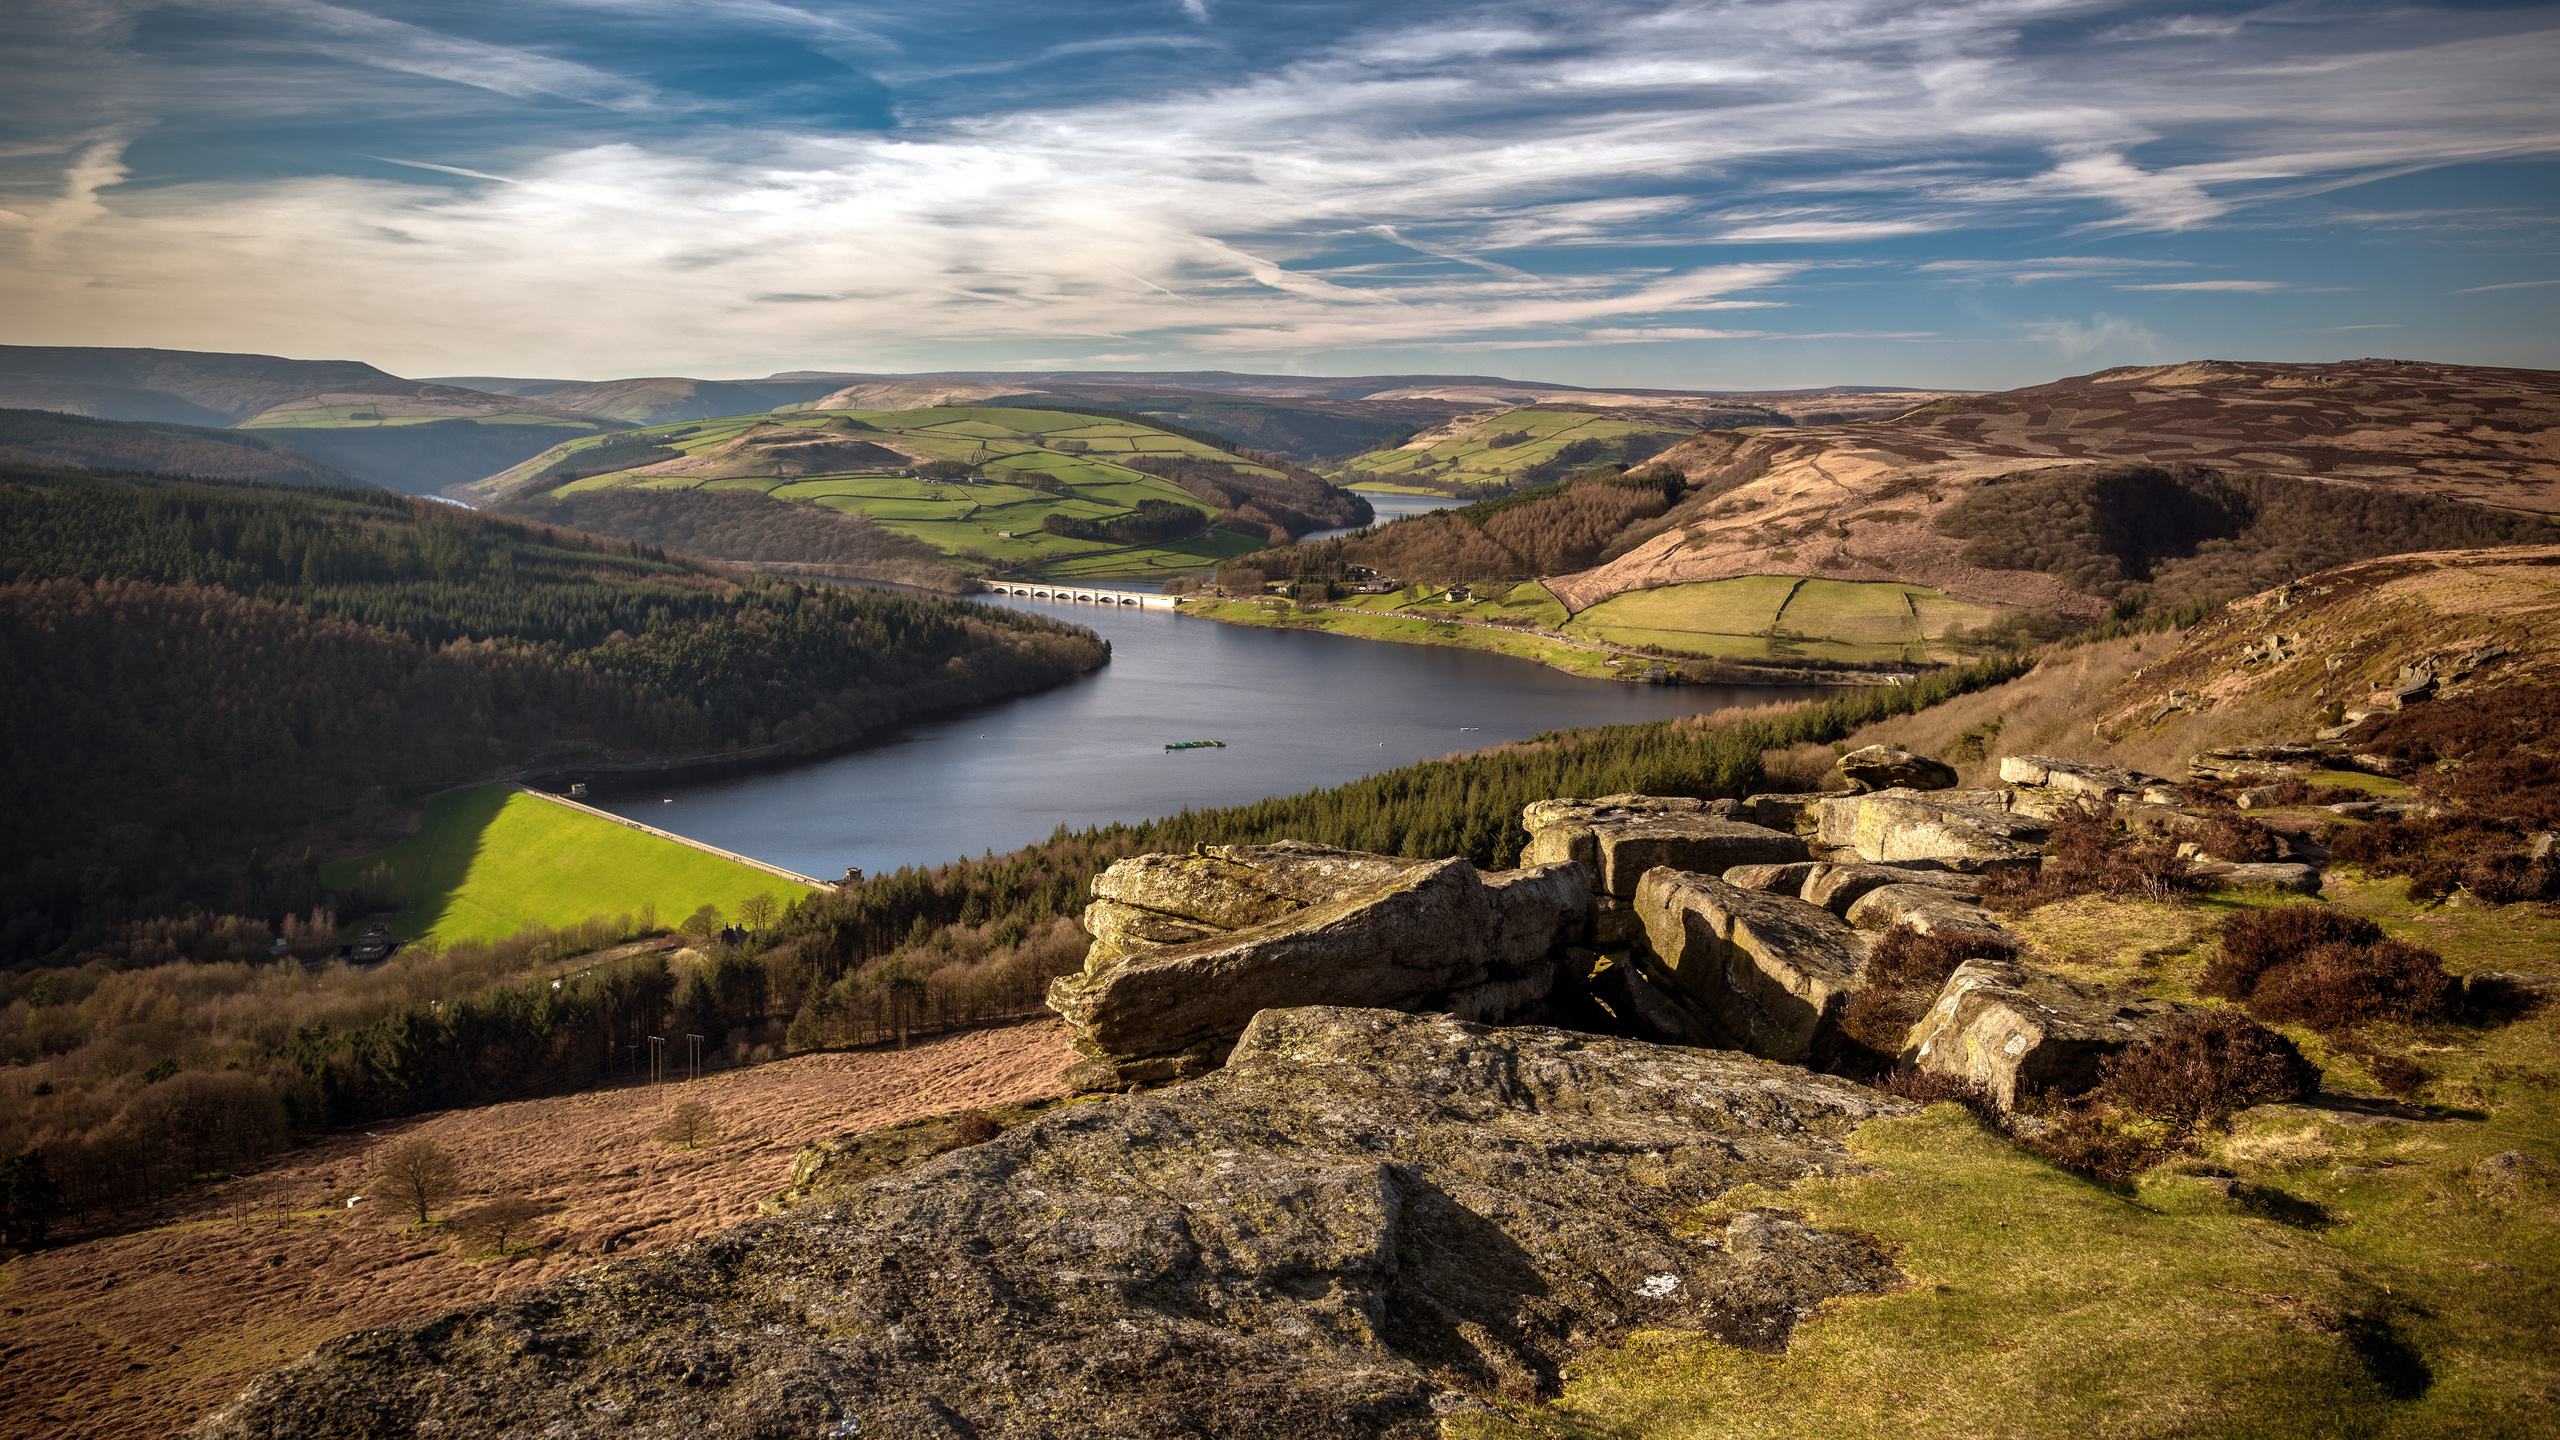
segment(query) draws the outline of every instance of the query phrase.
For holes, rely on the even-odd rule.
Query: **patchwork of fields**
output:
[[[1727,658],[1766,657],[1862,661],[1926,661],[1931,643],[1956,626],[1977,626],[1992,618],[1993,611],[1952,601],[1934,588],[1897,582],[1846,582],[1785,576],[1752,576],[1630,592],[1613,597],[1576,615],[1566,633],[1603,642]]]
[[[1507,485],[1523,472],[1544,465],[1625,461],[1631,439],[1644,456],[1690,436],[1692,429],[1582,412],[1515,410],[1453,428],[1453,432],[1424,448],[1369,451],[1341,463],[1338,468],[1347,477],[1357,474],[1361,487],[1392,492],[1458,494]]]
[[[511,935],[530,922],[560,928],[598,915],[637,914],[650,907],[669,925],[706,902],[733,916],[740,902],[764,892],[785,905],[812,891],[775,875],[506,787],[489,785],[448,792],[431,800],[417,832],[393,847],[359,859],[322,867],[323,883],[344,888],[377,864],[389,864],[404,905],[390,920],[399,939],[492,940]]]
[[[1131,422],[1053,411],[957,406],[900,411],[788,411],[646,427],[557,448],[472,487],[493,496],[550,470],[573,469],[582,451],[645,445],[681,453],[617,471],[574,479],[550,491],[561,495],[632,484],[654,489],[752,490],[781,499],[870,516],[883,527],[922,540],[948,557],[981,556],[1003,563],[1044,562],[1044,573],[1061,577],[1192,572],[1263,547],[1264,537],[1207,528],[1216,508],[1171,481],[1117,462],[1138,456],[1209,461],[1263,476],[1280,474],[1203,443]],[[1049,534],[1040,525],[1051,514],[1103,524],[1130,514],[1148,500],[1184,506],[1200,514],[1202,534],[1137,547]],[[922,478],[915,472],[935,461],[970,467],[972,475],[948,480]],[[827,451],[866,458],[838,469],[828,465]]]

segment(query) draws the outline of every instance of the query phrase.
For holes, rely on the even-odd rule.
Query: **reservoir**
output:
[[[824,880],[857,865],[870,874],[1014,849],[1054,832],[1219,807],[1348,782],[1367,774],[1564,728],[1633,722],[1819,696],[1815,689],[1641,685],[1576,677],[1525,660],[1481,652],[1232,625],[1166,611],[1009,597],[980,598],[1089,626],[1113,644],[1113,660],[1094,673],[1038,693],[912,721],[872,744],[789,769],[687,783],[623,781],[591,802],[618,814]],[[1221,739],[1225,747],[1166,752],[1166,743]]]

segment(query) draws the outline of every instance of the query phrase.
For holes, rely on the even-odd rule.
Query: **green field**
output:
[[[672,924],[706,902],[733,916],[740,901],[764,891],[786,905],[811,891],[777,876],[505,787],[489,785],[448,792],[431,799],[416,834],[377,854],[321,868],[324,884],[348,886],[375,864],[388,861],[406,903],[390,920],[400,939],[489,940],[511,935],[528,923],[557,926],[654,907],[662,923]]]
[[[1656,423],[1617,419],[1594,413],[1521,410],[1503,413],[1468,426],[1422,450],[1399,449],[1370,451],[1340,463],[1339,472],[1359,475],[1358,487],[1386,493],[1460,494],[1506,486],[1521,472],[1556,460],[1560,451],[1576,441],[1593,441],[1609,448],[1578,463],[1595,464],[1613,458],[1629,437],[1650,437],[1674,444],[1693,432]],[[1505,446],[1492,442],[1514,435],[1527,437]]]
[[[1519,583],[1499,582],[1472,588],[1467,602],[1448,601],[1446,589],[1412,586],[1390,594],[1348,596],[1332,603],[1385,614],[1391,612],[1435,619],[1490,621],[1517,619],[1555,630],[1565,627],[1569,613],[1540,582]]]
[[[1138,424],[1060,412],[953,405],[905,411],[788,411],[653,426],[557,447],[473,487],[491,494],[597,445],[644,441],[708,460],[761,426],[838,433],[842,438],[899,450],[915,462],[951,461],[975,467],[977,476],[958,483],[937,483],[874,469],[813,476],[751,473],[757,452],[745,451],[717,472],[646,475],[616,472],[566,482],[551,493],[570,494],[632,484],[657,489],[755,490],[780,499],[869,515],[885,528],[925,541],[950,559],[973,553],[1007,564],[1037,563],[1041,575],[1062,578],[1163,575],[1197,571],[1264,546],[1257,539],[1221,532],[1183,541],[1134,548],[1046,534],[1040,524],[1050,513],[1106,523],[1152,498],[1197,510],[1204,526],[1215,509],[1171,481],[1115,463],[1113,456],[1151,455],[1212,460],[1261,474],[1277,474],[1213,447]],[[1066,488],[1064,495],[1008,481],[1023,472],[1046,473]]]
[[[1181,612],[1238,624],[1311,630],[1400,643],[1437,645],[1484,650],[1533,660],[1575,674],[1598,678],[1624,678],[1608,652],[1572,645],[1538,633],[1441,622],[1424,615],[1337,608],[1304,611],[1287,602],[1275,601],[1186,601],[1180,606]]]
[[[1611,598],[1575,616],[1566,633],[1606,642],[1723,657],[1817,658],[1850,661],[1926,661],[1930,643],[1956,625],[1976,626],[1992,618],[1993,611],[1948,600],[1934,588],[1895,582],[1847,582],[1784,576],[1753,576],[1628,592]]]

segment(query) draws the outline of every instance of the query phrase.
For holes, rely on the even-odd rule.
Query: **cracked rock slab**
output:
[[[1717,875],[1736,866],[1792,863],[1810,858],[1802,838],[1761,825],[1730,819],[1693,800],[1628,795],[1587,802],[1564,800],[1536,802],[1524,808],[1523,823],[1530,837],[1523,864],[1579,863],[1591,875],[1597,893],[1622,899],[1632,899],[1643,873],[1659,865]]]
[[[1492,1030],[1436,1016],[1315,1008],[1260,1015],[1224,1071],[1167,1091],[1057,1107],[991,1140],[870,1181],[840,1198],[437,1317],[344,1335],[262,1379],[194,1432],[201,1440],[445,1436],[973,1436],[983,1440],[1084,1440],[1149,1435],[1258,1440],[1428,1440],[1468,1386],[1523,1385],[1550,1395],[1574,1353],[1640,1329],[1686,1330],[1773,1352],[1820,1303],[1898,1284],[1896,1267],[1867,1243],[1752,1210],[1702,1233],[1679,1221],[1732,1187],[1857,1171],[1843,1141],[1862,1121],[1915,1108],[1855,1084],[1741,1056],[1540,1030]]]
[[[1819,835],[1825,845],[1854,852],[1857,858],[1873,863],[1927,863],[1941,868],[1970,873],[2037,864],[2049,832],[2039,820],[2006,813],[2007,792],[1889,790],[1852,798],[1823,802]],[[1998,799],[1974,803],[1983,793]]]
[[[1097,882],[1097,937],[1082,972],[1053,981],[1047,1004],[1076,1027],[1075,1047],[1088,1058],[1068,1071],[1068,1084],[1084,1091],[1184,1079],[1215,1068],[1257,1012],[1316,1004],[1455,1012],[1467,1019],[1500,1018],[1544,998],[1554,984],[1556,955],[1587,929],[1591,898],[1582,870],[1570,863],[1483,876],[1465,859],[1408,862],[1292,842],[1269,847],[1217,847],[1187,855],[1150,855],[1117,862]],[[1167,944],[1145,944],[1134,910],[1161,934],[1178,925],[1207,928],[1207,937]],[[1268,917],[1231,931],[1217,924]]]
[[[2181,1015],[2201,1013],[2200,1008],[2147,997],[2124,987],[2077,981],[2002,958],[1978,958],[1965,961],[1950,975],[1929,1012],[1912,1028],[1900,1060],[1906,1067],[1968,1079],[1990,1090],[2004,1110],[2055,1087],[2075,1094],[2095,1083],[2101,1061],[2137,1040],[2155,1036]]]
[[[1865,939],[1828,911],[1796,898],[1744,890],[1715,877],[1659,867],[1644,876],[1636,900],[1652,956],[1685,998],[1700,1009],[1739,1049],[1770,1059],[1801,1064],[1836,1026],[1839,1011],[1857,986],[1866,951]]]

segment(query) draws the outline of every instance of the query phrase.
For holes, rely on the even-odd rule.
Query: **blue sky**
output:
[[[2197,357],[2313,360],[2382,355],[2560,367],[2560,6],[2483,4],[2134,5],[2038,0],[1785,0],[1781,3],[1030,3],[842,4],[816,0],[445,0],[365,5],[314,0],[33,0],[0,38],[0,342],[242,350],[368,360],[405,374],[749,376],[783,369],[1106,368],[1495,373],[1596,385],[1749,388],[1846,383],[2003,387],[2111,365]]]

